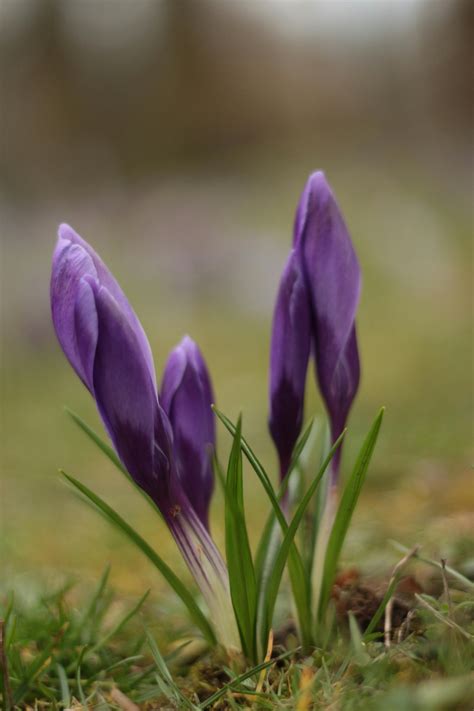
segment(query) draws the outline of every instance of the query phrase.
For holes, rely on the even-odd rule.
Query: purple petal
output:
[[[211,453],[216,441],[214,417],[211,408],[213,401],[213,394],[209,374],[203,358],[197,346],[189,337],[185,337],[169,356],[163,375],[160,393],[160,401],[170,420],[173,432],[174,450],[174,457],[183,489],[202,523],[208,528],[208,513],[214,482],[211,458]]]
[[[97,406],[116,449],[127,470],[139,485],[158,503],[166,494],[169,484],[171,443],[168,436],[169,430],[165,415],[159,406],[155,388],[142,347],[136,332],[131,325],[128,317],[106,287],[94,285],[98,323],[98,337],[94,365],[93,385]]]
[[[68,224],[61,224],[58,230],[59,239],[58,243],[65,244],[69,243],[81,248],[89,257],[93,265],[95,274],[100,284],[106,287],[109,292],[117,302],[122,310],[127,316],[132,327],[135,331],[147,363],[151,377],[156,387],[156,377],[151,349],[145,333],[137,317],[128,300],[117,282],[100,257],[85,240],[83,240]]]
[[[73,367],[88,389],[92,391],[92,384],[90,370],[90,364],[93,359],[97,338],[97,318],[95,314],[95,303],[88,298],[87,293],[88,286],[84,281],[84,277],[97,278],[97,271],[91,258],[83,248],[59,237],[53,256],[51,283],[50,291],[52,315],[53,322],[57,336],[65,354]],[[87,356],[79,345],[77,337],[77,327],[78,323],[81,333],[86,330],[88,347],[90,352]]]
[[[81,279],[78,285],[74,310],[74,327],[77,346],[77,350],[85,377],[91,391],[93,390],[93,371],[95,354],[98,336],[98,320],[93,289],[91,285],[95,281],[90,277],[85,276]]]
[[[282,274],[273,317],[270,363],[270,406],[269,427],[279,454],[281,478],[285,475],[289,465],[292,453],[301,429],[303,415],[305,383],[310,349],[310,314],[308,296],[304,278],[296,251],[292,250]]]
[[[337,438],[344,426],[353,400],[357,391],[360,373],[355,328],[355,316],[359,300],[361,281],[359,264],[347,229],[334,196],[322,172],[311,175],[304,190],[297,213],[295,243],[300,254],[311,300],[312,319],[317,375],[321,391],[330,415],[333,440]]]

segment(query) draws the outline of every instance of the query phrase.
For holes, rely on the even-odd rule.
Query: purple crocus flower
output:
[[[182,487],[186,493],[202,523],[208,530],[208,512],[214,484],[212,464],[212,451],[215,447],[216,435],[215,420],[210,406],[214,399],[209,373],[199,348],[189,336],[185,336],[180,343],[170,354],[163,375],[160,393],[160,401],[170,421],[174,436],[174,459]]]
[[[355,324],[355,318],[360,292],[360,269],[349,234],[334,196],[323,172],[315,172],[309,177],[299,202],[295,218],[293,255],[295,253],[302,274],[310,310],[311,338],[318,382],[329,416],[332,442],[334,442],[343,430],[358,387],[360,373]],[[306,374],[306,362],[293,358],[294,344],[289,344],[291,338],[299,343],[302,328],[295,327],[288,333],[287,346],[280,351],[273,350],[278,313],[290,309],[289,298],[281,300],[280,292],[275,309],[270,382],[275,378],[274,373],[283,367],[281,362],[290,361],[298,372],[299,382],[303,382]],[[270,422],[288,407],[292,411],[296,408],[292,401],[276,403],[271,396],[270,409]],[[341,448],[339,448],[332,463],[333,483],[337,477]],[[304,388],[299,389],[299,405],[302,411],[304,400]],[[297,435],[300,430],[302,420],[297,418]],[[281,446],[281,437],[277,446]]]
[[[311,329],[309,300],[301,265],[297,252],[293,249],[290,254],[281,278],[274,312],[271,345],[270,382],[270,407],[269,428],[279,455],[281,480],[285,475],[289,466],[292,453],[301,429],[303,415],[304,393],[308,361],[310,352]]]
[[[208,454],[200,431],[194,441],[182,421],[197,413],[211,417],[212,393],[208,374],[201,355],[198,365],[198,372],[207,374],[198,403],[192,383],[198,378],[193,371],[197,358],[178,383],[176,362],[167,372],[175,373],[174,380],[165,373],[167,414],[159,402],[151,350],[142,326],[117,282],[94,250],[67,225],[61,225],[52,263],[51,292],[52,317],[58,339],[69,361],[94,398],[105,426],[119,456],[131,476],[156,504],[171,531],[215,618],[217,632],[225,646],[238,646],[238,635],[235,627],[228,585],[227,569],[207,529],[207,509],[212,489],[212,473],[210,469],[205,472],[208,495],[194,501],[193,477],[202,478],[202,459]],[[199,352],[190,339],[185,339],[186,354]]]

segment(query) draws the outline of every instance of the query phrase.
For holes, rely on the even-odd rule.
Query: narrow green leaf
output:
[[[303,645],[306,649],[310,645],[312,636],[310,622],[311,611],[310,604],[310,594],[308,581],[301,556],[294,542],[289,552],[288,566],[293,595],[298,615],[298,623],[301,634]],[[274,510],[277,521],[284,534],[288,530],[288,525],[270,480],[263,467],[244,438],[241,436],[241,448],[261,482]],[[213,405],[213,410],[233,437],[236,431],[235,425],[221,412]]]
[[[264,602],[264,626],[262,631],[263,637],[262,642],[267,639],[271,625],[278,592],[285,565],[287,561],[290,549],[305,512],[311,500],[335,453],[341,444],[347,430],[344,430],[331,448],[326,458],[298,506],[289,526],[279,550],[274,563],[272,572],[269,579]]]
[[[96,589],[91,597],[89,604],[86,608],[80,620],[80,627],[83,628],[90,618],[94,616],[97,606],[105,591],[110,573],[110,563],[105,568],[102,574]]]
[[[64,407],[66,412],[79,427],[102,451],[122,473],[129,477],[130,476],[112,447],[105,442],[79,415],[67,407]]]
[[[244,652],[249,659],[256,660],[256,622],[257,594],[255,574],[246,524],[245,517],[243,494],[243,481],[241,443],[241,419],[239,419],[229,460],[225,489],[225,531],[226,553],[231,597],[242,642]]]
[[[156,666],[161,677],[167,681],[173,683],[172,676],[164,659],[155,640],[147,630],[146,635],[147,641],[151,651]]]
[[[116,467],[127,479],[132,485],[147,501],[151,505],[155,512],[162,516],[156,505],[148,494],[136,483],[122,463],[113,448],[108,444],[78,415],[67,407],[64,408],[66,412],[79,427],[99,448]]]
[[[275,546],[273,557],[270,553],[271,540],[280,532],[280,527],[277,522],[274,510],[271,508],[259,541],[255,558],[255,568],[258,588],[260,589],[263,575],[265,570],[271,567],[271,561],[276,553]]]
[[[218,481],[225,496],[226,479],[223,468],[218,458],[216,451],[214,449],[212,460],[214,474]]]
[[[13,699],[14,701],[14,705],[18,705],[28,691],[33,680],[34,680],[43,672],[45,667],[51,665],[49,660],[52,651],[55,644],[55,640],[50,640],[46,646],[33,660],[27,667],[24,673],[22,681],[15,691]]]
[[[113,637],[119,633],[128,622],[131,619],[136,615],[149,595],[150,590],[147,590],[139,600],[113,628],[100,640],[91,648],[90,652],[96,652],[105,646]]]
[[[87,646],[84,646],[81,651],[79,657],[77,665],[76,678],[76,682],[80,701],[83,706],[87,708],[87,704],[85,696],[82,685],[81,674],[81,669],[82,663],[85,653],[87,650]]]
[[[382,408],[376,418],[361,448],[352,473],[344,489],[328,542],[325,559],[318,613],[318,619],[322,618],[328,604],[340,554],[349,526],[353,512],[359,497],[361,490],[380,430],[385,408]]]
[[[161,573],[185,605],[195,623],[201,630],[205,638],[212,644],[216,643],[215,635],[208,621],[198,606],[188,589],[179,579],[165,562],[147,542],[116,512],[97,495],[76,479],[62,470],[59,471],[67,480],[73,486],[109,521],[125,534],[145,555]]]
[[[356,619],[353,613],[349,611],[349,626],[353,651],[353,660],[360,666],[365,666],[373,661],[367,651],[364,640]]]
[[[272,532],[275,528],[276,518],[273,508],[269,514],[259,542],[255,558],[255,568],[257,580],[260,582],[263,574],[263,570],[271,566],[271,560],[269,560],[269,549],[270,539],[272,536]],[[312,419],[308,424],[295,446],[288,471],[278,493],[278,502],[280,502],[289,484],[289,477],[297,465],[302,452],[311,433],[314,420]]]
[[[57,673],[60,684],[62,702],[65,709],[69,708],[71,704],[71,696],[67,676],[63,666],[57,662],[56,667]]]
[[[277,499],[281,500],[288,486],[291,475],[294,470],[299,464],[300,458],[310,436],[314,422],[314,418],[311,419],[298,439],[293,450],[288,470],[281,484]]]
[[[187,708],[193,711],[198,711],[199,707],[194,704],[182,693],[180,689],[174,681],[166,663],[155,640],[147,630],[146,636],[158,673],[159,678],[162,682],[161,687],[165,692],[169,699],[179,704],[179,708]]]
[[[383,598],[378,607],[364,633],[364,639],[368,638],[374,631],[381,619],[386,607],[394,593],[399,582],[401,580],[397,575],[390,583],[385,593]]]

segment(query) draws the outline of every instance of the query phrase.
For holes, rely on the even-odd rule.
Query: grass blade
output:
[[[69,708],[71,704],[71,696],[67,676],[63,666],[57,662],[56,669],[60,684],[62,702],[65,709]]]
[[[244,508],[243,495],[243,483],[241,441],[241,419],[239,419],[229,460],[225,490],[225,531],[226,551],[231,597],[241,638],[244,653],[249,659],[256,660],[256,626],[257,592],[255,574],[247,531]]]
[[[147,501],[151,505],[155,512],[161,516],[161,513],[149,495],[136,483],[122,463],[113,448],[108,444],[78,415],[65,406],[65,411],[78,426],[106,456],[114,465],[127,479],[133,486]]]
[[[147,632],[146,634],[148,643],[158,672],[158,677],[161,682],[160,686],[167,697],[172,701],[177,704],[180,709],[186,708],[194,711],[198,711],[198,707],[189,700],[181,691],[175,683],[169,670],[165,660],[162,655],[154,638]]]
[[[89,621],[89,619],[94,617],[98,604],[102,597],[106,588],[110,572],[110,563],[105,568],[102,574],[96,589],[91,598],[89,604],[82,615],[79,623],[82,630]]]
[[[73,487],[77,490],[110,522],[126,535],[145,555],[161,573],[188,609],[192,619],[202,632],[204,636],[211,644],[215,644],[216,639],[211,626],[203,613],[198,606],[188,589],[179,579],[171,569],[149,544],[116,512],[97,495],[80,482],[64,471],[59,471]]]
[[[90,652],[97,652],[107,644],[111,638],[120,632],[130,619],[132,619],[142,606],[150,593],[148,589],[139,600],[115,626],[112,630],[111,630],[99,641],[90,649]]]
[[[361,448],[352,473],[344,489],[328,541],[324,565],[318,612],[318,620],[322,618],[326,610],[335,576],[340,553],[347,533],[354,509],[357,503],[378,436],[383,418],[385,408],[382,408],[376,418]]]

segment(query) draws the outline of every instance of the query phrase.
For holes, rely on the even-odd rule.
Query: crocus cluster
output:
[[[120,287],[97,253],[71,227],[61,224],[53,257],[51,284],[51,302],[53,322],[59,342],[70,363],[95,400],[97,408],[118,455],[129,475],[147,494],[161,514],[178,545],[205,598],[218,639],[227,649],[243,647],[242,620],[237,626],[235,601],[248,603],[248,615],[241,614],[255,640],[255,582],[250,551],[246,559],[252,591],[238,591],[217,548],[209,531],[209,506],[213,488],[212,452],[216,441],[215,423],[211,405],[214,399],[209,373],[199,348],[187,335],[171,353],[166,363],[159,389],[149,342],[136,315]],[[310,358],[314,358],[318,383],[329,417],[332,443],[342,434],[360,380],[355,324],[360,288],[360,270],[351,240],[335,199],[323,173],[310,175],[296,211],[293,245],[281,278],[274,313],[271,347],[269,428],[278,452],[281,478],[285,477],[302,426],[306,375]],[[332,521],[331,511],[323,522],[313,568],[315,599],[319,598],[321,566]],[[331,463],[331,483],[336,484],[339,466],[340,447]]]
[[[270,405],[269,426],[279,457],[281,478],[286,475],[294,447],[301,430],[303,415],[305,386],[309,357],[313,354],[319,386],[329,417],[332,443],[336,440],[345,426],[349,411],[358,388],[360,372],[355,323],[355,318],[360,292],[360,269],[349,234],[331,188],[322,172],[316,172],[309,177],[296,210],[293,245],[281,278],[274,312],[270,364]],[[332,461],[331,478],[333,484],[337,482],[341,447]]]
[[[69,226],[61,224],[53,257],[51,284],[52,317],[58,339],[72,366],[94,398],[106,429],[122,462],[132,478],[149,496],[163,516],[202,592],[211,611],[220,640],[228,648],[239,646],[237,629],[234,621],[226,566],[209,533],[208,511],[213,488],[212,449],[215,445],[215,426],[211,407],[213,396],[208,369],[196,344],[188,336],[173,350],[165,366],[159,395],[151,350],[143,328],[118,283],[94,250]]]

